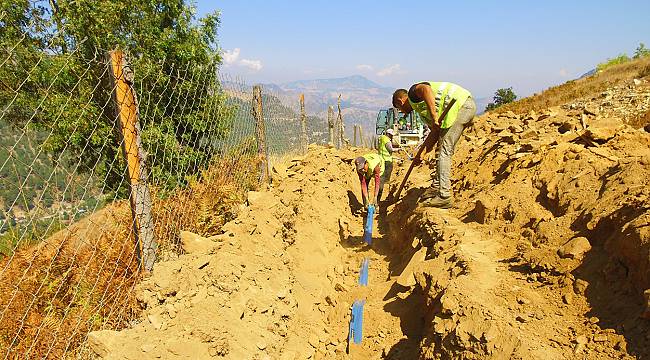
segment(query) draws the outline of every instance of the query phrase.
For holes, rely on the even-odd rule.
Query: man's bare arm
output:
[[[435,95],[431,86],[424,84],[417,84],[414,90],[415,94],[421,99],[423,99],[431,116],[433,120],[433,124],[440,126],[437,115],[435,104]]]

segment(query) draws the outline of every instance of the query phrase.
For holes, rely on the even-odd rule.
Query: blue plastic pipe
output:
[[[362,261],[360,270],[359,275],[359,279],[358,281],[359,285],[363,286],[367,286],[368,285],[369,265],[369,259],[365,257],[363,261]]]
[[[365,225],[364,230],[364,235],[363,240],[369,245],[373,244],[372,243],[372,234],[373,222],[374,212],[375,210],[374,205],[368,205],[367,216]]]
[[[355,344],[361,344],[363,337],[363,331],[362,333],[363,325],[363,311],[365,300],[356,300],[353,304],[351,311],[351,318],[349,326],[349,335],[348,342],[352,341]]]

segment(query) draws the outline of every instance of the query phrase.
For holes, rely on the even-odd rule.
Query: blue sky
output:
[[[388,87],[406,87],[417,81],[430,80],[455,82],[469,89],[477,97],[491,96],[496,88],[512,86],[518,95],[525,96],[579,76],[607,58],[625,52],[631,56],[640,41],[650,47],[650,1],[504,1],[498,2],[476,1],[388,1],[350,0],[344,1],[234,0],[217,2],[200,0],[196,3],[199,16],[215,10],[221,11],[220,45],[225,53],[227,62],[222,71],[241,76],[250,82],[285,82],[294,80],[338,77],[359,74]]]

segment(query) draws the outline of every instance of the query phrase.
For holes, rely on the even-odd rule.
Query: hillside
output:
[[[650,100],[650,76],[634,80],[638,73],[604,89],[607,95],[585,92],[558,106],[532,109],[520,104],[519,112],[488,113],[476,119],[457,149],[453,182],[455,204],[449,211],[420,206],[418,198],[431,182],[431,165],[416,167],[400,200],[380,203],[371,246],[362,242],[364,217],[358,200],[359,184],[351,164],[354,158],[368,150],[355,148],[339,150],[311,145],[309,153],[274,167],[275,183],[266,190],[250,193],[238,217],[224,225],[222,234],[207,238],[182,232],[184,254],[171,261],[158,263],[151,276],[138,285],[137,296],[142,312],[139,322],[121,331],[104,330],[89,334],[86,350],[102,358],[152,358],[369,359],[645,359],[650,352],[650,193],[650,133],[630,125],[616,114],[640,112]],[[362,344],[347,345],[351,303],[364,298]],[[359,285],[360,264],[369,259],[368,287]],[[393,187],[399,183],[410,162],[397,163]]]

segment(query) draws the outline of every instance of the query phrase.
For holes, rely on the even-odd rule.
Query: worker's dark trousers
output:
[[[476,113],[476,105],[473,99],[469,97],[459,110],[455,121],[449,128],[441,130],[440,139],[438,142],[435,156],[436,168],[436,173],[433,178],[432,188],[437,191],[439,196],[443,198],[447,198],[451,196],[451,171],[452,157],[455,151],[455,147],[461,136],[464,129],[471,124]]]

